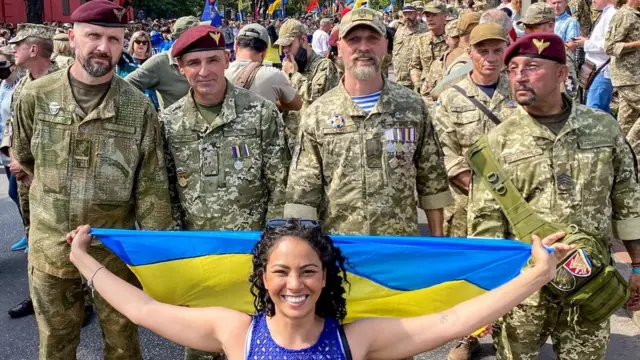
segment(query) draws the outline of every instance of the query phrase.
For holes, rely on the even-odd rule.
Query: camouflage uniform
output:
[[[299,69],[299,72],[294,73],[290,79],[293,86],[297,91],[304,102],[300,111],[289,111],[284,115],[284,119],[286,126],[286,138],[290,152],[293,153],[300,120],[301,113],[313,102],[328,91],[337,86],[340,81],[340,72],[337,67],[330,59],[322,57],[312,51],[304,69]]]
[[[580,25],[581,35],[588,38],[590,34],[591,30],[592,23],[591,14],[591,10],[589,4],[584,0],[569,0],[568,4],[573,18],[577,20]]]
[[[289,178],[284,216],[319,219],[323,221],[325,231],[337,234],[418,235],[416,206],[426,209],[438,209],[449,205],[452,199],[447,187],[447,177],[436,135],[425,104],[418,95],[393,82],[385,81],[380,98],[369,115],[354,103],[342,84],[329,92],[312,104],[304,114],[299,133],[299,145],[293,158]]]
[[[466,171],[471,171],[464,158],[469,147],[477,141],[479,137],[497,126],[469,100],[455,89],[449,88],[441,94],[436,108],[435,123],[444,156],[445,165],[449,180]],[[456,84],[461,88],[471,97],[475,98],[484,105],[500,119],[507,118],[516,106],[514,101],[510,99],[509,80],[501,75],[493,97],[489,98],[473,81],[468,74],[464,79]],[[454,204],[445,209],[444,232],[445,236],[456,237],[467,237],[467,206],[468,198],[465,191],[450,182],[449,187],[455,200]]]
[[[29,195],[31,209],[33,214],[29,236],[29,282],[40,334],[40,359],[74,359],[79,342],[83,311],[82,279],[79,272],[69,259],[70,248],[66,242],[66,234],[80,225],[89,224],[95,227],[133,229],[138,225],[143,229],[168,229],[171,225],[171,209],[159,127],[153,107],[142,93],[118,77],[113,77],[110,87],[101,104],[86,117],[74,99],[69,81],[69,71],[65,70],[43,77],[24,86],[15,108],[13,148],[15,159],[30,173],[34,175]],[[95,304],[105,340],[104,353],[106,359],[142,359],[136,326],[106,303],[99,295],[95,293]],[[88,253],[121,279],[134,282],[134,277],[125,264],[103,245],[95,241]]]
[[[417,89],[422,96],[428,95],[429,86],[428,85],[429,71],[432,63],[447,51],[447,45],[444,38],[444,34],[436,37],[433,33],[429,32],[428,33],[418,36],[415,41],[411,58],[410,67],[411,78],[419,78],[418,82],[414,84],[415,89]]]
[[[631,144],[636,154],[640,154],[640,107],[640,67],[640,51],[636,49],[624,49],[624,43],[640,40],[640,11],[631,8],[624,4],[612,19],[605,40],[605,52],[611,56],[611,77],[612,83],[619,95],[619,102],[618,119],[623,133]]]
[[[421,22],[418,22],[413,29],[405,25],[401,26],[397,31],[394,37],[393,54],[392,59],[397,83],[410,88],[413,89],[414,85],[411,80],[410,69],[411,58],[417,37],[421,34],[427,32],[427,28],[425,24]]]
[[[54,53],[51,60],[56,64],[59,69],[62,69],[67,67],[68,66],[72,65],[75,60],[74,58]]]
[[[599,240],[608,245],[612,235],[624,241],[636,239],[640,228],[640,189],[634,155],[624,138],[616,121],[610,115],[575,103],[565,95],[565,100],[571,104],[571,113],[562,130],[556,135],[535,120],[520,106],[496,128],[489,132],[487,141],[496,158],[522,195],[537,214],[548,222],[574,224],[588,233],[599,234]],[[497,351],[497,359],[537,359],[539,349],[550,335],[559,360],[604,359],[610,333],[609,318],[598,325],[579,317],[578,309],[566,305],[544,287],[498,321],[493,335]],[[474,176],[468,218],[470,236],[515,239],[514,235],[498,204],[476,175]]]
[[[174,217],[180,219],[186,230],[263,230],[266,218],[281,218],[285,199],[286,181],[289,164],[284,139],[284,130],[282,120],[275,106],[262,97],[228,83],[220,115],[213,124],[209,124],[198,112],[191,92],[159,115],[166,141],[166,156],[170,187],[174,201],[181,205],[174,209]]]

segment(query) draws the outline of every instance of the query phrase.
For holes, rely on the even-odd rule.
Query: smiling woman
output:
[[[406,358],[435,348],[455,338],[466,335],[495,320],[554,278],[557,263],[571,248],[567,245],[555,244],[553,255],[547,252],[538,238],[534,236],[533,257],[535,266],[503,286],[472,299],[443,312],[409,318],[365,318],[341,325],[346,315],[345,286],[349,284],[345,270],[346,259],[317,221],[294,219],[269,221],[252,253],[253,272],[250,277],[255,308],[254,316],[224,307],[190,308],[165,304],[154,300],[141,290],[125,282],[111,273],[87,253],[92,237],[87,226],[80,227],[66,236],[72,247],[70,259],[90,283],[112,306],[137,324],[145,327],[178,344],[208,352],[225,352],[228,359],[270,358],[393,359]],[[562,237],[563,232],[546,237],[543,244],[550,245]],[[215,276],[230,276],[217,272]]]

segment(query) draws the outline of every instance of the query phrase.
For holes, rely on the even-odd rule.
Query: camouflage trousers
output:
[[[193,349],[185,348],[185,355],[184,360],[225,360],[226,358],[224,354],[220,353],[211,353]]]
[[[29,265],[29,287],[38,326],[39,338],[39,360],[61,360],[76,359],[76,353],[80,340],[80,335],[84,312],[85,300],[85,286],[81,278],[66,279],[50,275],[37,269],[33,265]],[[142,360],[142,356],[138,336],[138,327],[113,308],[96,292],[94,296],[94,304],[102,331],[104,343],[104,348],[103,352],[105,360]],[[108,270],[125,280],[139,286],[137,279],[119,259],[108,258],[102,262]]]
[[[23,220],[23,224],[25,229],[25,234],[29,234],[30,221],[29,220],[30,213],[29,208],[29,196],[30,186],[21,181],[17,181],[18,189],[18,193],[20,212],[22,216]]]
[[[467,215],[468,197],[461,192],[457,187],[450,184],[449,188],[454,199],[454,203],[452,205],[445,207],[444,212],[443,234],[447,237],[467,237]]]
[[[619,95],[619,108],[617,118],[623,133],[631,145],[636,154],[640,154],[640,85],[630,86],[615,87]]]
[[[604,359],[610,334],[610,323],[609,319],[599,324],[592,323],[579,316],[575,309],[564,305],[552,294],[548,290],[544,289],[527,299],[498,321],[494,326],[493,338],[496,349],[496,360],[536,360],[540,349],[545,343],[549,336],[552,340],[554,350],[558,360],[600,360]]]

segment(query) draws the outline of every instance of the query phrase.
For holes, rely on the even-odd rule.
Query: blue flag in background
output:
[[[202,14],[201,21],[210,21],[212,26],[222,26],[222,17],[218,11],[218,0],[205,0],[204,10]]]
[[[441,311],[504,284],[519,274],[531,255],[531,246],[517,241],[489,239],[463,239],[432,237],[369,236],[345,236],[331,235],[332,239],[348,259],[347,278],[351,285],[347,290],[347,322],[366,317],[412,317]],[[248,278],[252,271],[252,248],[260,237],[260,232],[232,231],[141,231],[106,229],[92,229],[91,233],[126,263],[141,282],[145,292],[157,300],[165,303],[195,307],[222,306],[252,314],[254,310]]]

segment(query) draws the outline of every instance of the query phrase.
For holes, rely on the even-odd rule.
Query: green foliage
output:
[[[147,17],[158,18],[175,18],[190,15],[198,16],[201,14],[204,4],[204,0],[133,0],[133,6],[136,12],[140,9],[144,10]]]

